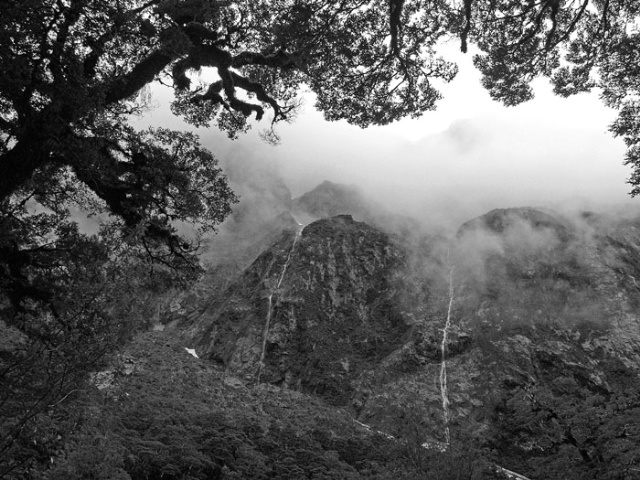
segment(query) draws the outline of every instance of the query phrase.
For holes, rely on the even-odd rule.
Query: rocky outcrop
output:
[[[333,403],[346,404],[351,398],[351,382],[354,377],[392,352],[401,345],[411,322],[401,311],[401,300],[404,294],[400,272],[405,262],[405,254],[394,245],[386,234],[344,215],[318,221],[306,226],[295,243],[296,232],[286,232],[270,249],[263,253],[225,293],[225,301],[206,312],[200,320],[200,331],[192,334],[199,339],[198,353],[203,357],[224,364],[230,374],[253,380],[260,369],[262,380],[314,392]],[[259,365],[264,337],[266,341],[265,366]],[[269,329],[264,330],[269,317]]]
[[[595,472],[599,457],[640,465],[640,458],[610,451],[597,439],[604,435],[629,453],[640,441],[613,427],[622,417],[631,423],[640,406],[640,223],[588,214],[568,218],[549,211],[523,208],[493,211],[463,225],[450,244],[432,236],[418,243],[388,234],[345,215],[314,222],[298,233],[294,227],[283,233],[202,316],[190,333],[201,357],[223,364],[228,374],[246,382],[263,381],[315,394],[333,404],[348,408],[358,420],[395,437],[440,445],[451,437],[452,444],[462,438],[493,451],[495,463],[535,478],[547,478],[558,456],[575,459],[575,472]],[[442,396],[442,352],[446,361],[446,399]]]

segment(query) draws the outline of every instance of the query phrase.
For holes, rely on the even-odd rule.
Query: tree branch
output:
[[[114,80],[107,89],[105,95],[105,102],[107,106],[130,97],[136,93],[147,84],[153,81],[156,76],[174,60],[178,57],[178,53],[163,48],[155,51],[142,60],[128,73]]]
[[[220,76],[225,94],[228,100],[230,108],[239,112],[248,117],[254,112],[256,113],[256,119],[260,120],[264,114],[264,110],[261,106],[249,103],[241,100],[236,97],[235,86],[235,79],[237,75],[241,82],[244,78],[239,76],[227,68],[219,67],[218,72]]]
[[[205,93],[200,95],[196,95],[191,98],[191,102],[195,103],[199,103],[203,101],[210,101],[215,104],[219,104],[223,105],[227,109],[229,109],[229,105],[225,102],[220,93],[222,91],[223,87],[222,81],[217,81],[210,85]]]
[[[402,25],[401,22],[401,17],[404,0],[389,0],[389,22],[391,39],[390,40],[390,45],[392,54],[398,56],[400,52],[399,40],[399,36]]]
[[[584,14],[589,3],[589,0],[584,0],[583,4],[582,4],[580,9],[563,35],[555,42],[554,47],[558,45],[564,41],[569,38],[570,35],[573,31],[578,22]],[[607,7],[609,2],[607,1],[605,4],[605,10]],[[551,37],[548,37],[548,43],[551,39]],[[554,21],[554,28],[555,26],[555,19]],[[546,48],[549,49],[549,47]]]
[[[232,77],[235,85],[243,89],[248,92],[254,93],[259,101],[269,104],[274,112],[274,121],[283,114],[280,106],[273,97],[267,94],[264,88],[261,84],[252,81],[234,72],[231,72]],[[256,119],[260,120],[263,114],[263,111],[261,107],[256,106]],[[258,112],[258,108],[259,108],[260,112]]]
[[[19,187],[29,180],[37,168],[45,163],[48,157],[38,136],[34,134],[26,134],[12,149],[0,156],[0,202],[7,200]]]
[[[471,29],[472,6],[473,0],[464,0],[464,9],[465,23],[463,28],[460,34],[461,44],[461,53],[467,53],[468,47],[468,35]]]

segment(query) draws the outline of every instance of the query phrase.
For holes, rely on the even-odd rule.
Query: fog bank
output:
[[[437,111],[428,113],[418,120],[404,120],[393,125],[362,130],[342,122],[328,123],[313,108],[313,97],[309,94],[299,117],[292,124],[278,126],[282,144],[273,147],[261,141],[257,132],[268,125],[259,125],[233,142],[216,129],[197,129],[203,144],[225,163],[236,185],[241,185],[244,175],[248,184],[239,188],[241,196],[251,195],[251,188],[266,191],[271,182],[281,191],[283,181],[294,197],[307,192],[325,180],[358,186],[371,197],[391,210],[431,223],[452,227],[494,208],[529,206],[552,208],[558,210],[592,210],[604,212],[638,208],[626,193],[631,189],[626,183],[631,169],[622,165],[625,149],[623,142],[612,137],[607,128],[615,117],[615,112],[602,106],[595,94],[583,94],[566,100],[553,96],[547,83],[536,82],[536,98],[524,105],[508,108],[491,101],[479,83],[478,74],[470,66],[470,58],[463,58],[459,76],[442,90],[445,98],[439,103]],[[137,122],[138,126],[161,125],[173,128],[189,128],[168,111],[169,91],[155,91],[156,103],[162,105]]]

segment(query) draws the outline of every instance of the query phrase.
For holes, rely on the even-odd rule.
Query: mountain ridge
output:
[[[200,338],[199,351],[222,364],[228,373],[243,382],[255,383],[263,340],[266,347],[261,380],[322,397],[327,403],[350,409],[358,420],[398,438],[408,438],[417,427],[423,442],[446,442],[445,429],[450,428],[455,442],[465,435],[484,447],[500,448],[507,453],[492,460],[508,469],[528,474],[537,470],[547,473],[563,448],[576,451],[576,472],[589,475],[596,457],[597,434],[577,438],[564,402],[583,403],[592,397],[601,399],[593,411],[616,423],[606,412],[619,397],[638,399],[618,382],[620,378],[634,379],[640,369],[640,334],[638,318],[640,268],[635,258],[640,254],[640,229],[635,221],[620,221],[591,214],[570,218],[551,211],[527,208],[495,210],[462,225],[453,244],[431,236],[420,245],[341,215],[306,225],[294,250],[291,232],[266,250],[245,273],[245,282],[230,287],[229,294],[236,306],[221,316],[209,315],[207,334]],[[527,435],[502,432],[531,426],[514,427],[500,409],[528,418],[543,405],[551,411],[548,429],[556,432],[555,440],[535,429]],[[442,413],[443,395],[435,380],[441,373],[443,344],[446,348],[450,417]],[[265,334],[265,292],[274,294],[273,324]],[[443,341],[447,305],[452,305],[449,338]],[[272,288],[287,259],[291,260],[279,289]],[[627,418],[637,410],[633,399],[621,416]],[[384,255],[393,260],[394,268],[382,268]],[[568,417],[558,427],[553,420],[559,413]],[[519,394],[530,400],[514,403]],[[633,440],[622,453],[628,456]],[[216,342],[223,347],[216,355]],[[377,300],[379,309],[370,310]]]

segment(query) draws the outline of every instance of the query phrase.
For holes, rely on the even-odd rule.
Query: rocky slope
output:
[[[339,216],[312,223],[302,230],[285,232],[271,248],[262,254],[226,292],[221,301],[209,307],[199,320],[197,329],[190,332],[201,356],[226,365],[229,373],[250,381],[260,380],[316,393],[336,404],[346,404],[351,400],[353,388],[350,384],[361,372],[401,346],[412,320],[402,312],[402,300],[405,290],[401,271],[407,257],[390,239],[388,235],[348,216]]]
[[[525,208],[493,211],[463,225],[449,244],[436,237],[414,243],[343,216],[320,220],[299,231],[295,228],[283,233],[186,331],[202,357],[221,364],[228,375],[246,383],[266,382],[317,395],[331,404],[348,408],[357,419],[393,436],[431,445],[470,441],[484,449],[494,462],[534,478],[632,478],[640,467],[640,432],[637,419],[640,412],[640,259],[640,223],[586,214],[570,219],[553,212]]]
[[[221,480],[300,479],[453,480],[461,478],[496,479],[488,462],[459,449],[444,453],[416,451],[405,444],[375,433],[354,422],[348,412],[328,406],[317,398],[267,384],[247,385],[227,376],[216,366],[188,354],[175,337],[166,332],[148,332],[133,339],[112,363],[113,375],[109,385],[102,384],[102,390],[81,392],[68,407],[67,419],[74,427],[61,432],[43,418],[38,425],[41,435],[37,444],[28,445],[35,454],[37,469],[33,468],[24,476],[8,476],[12,479],[82,480],[99,478],[112,480],[159,479]]]

